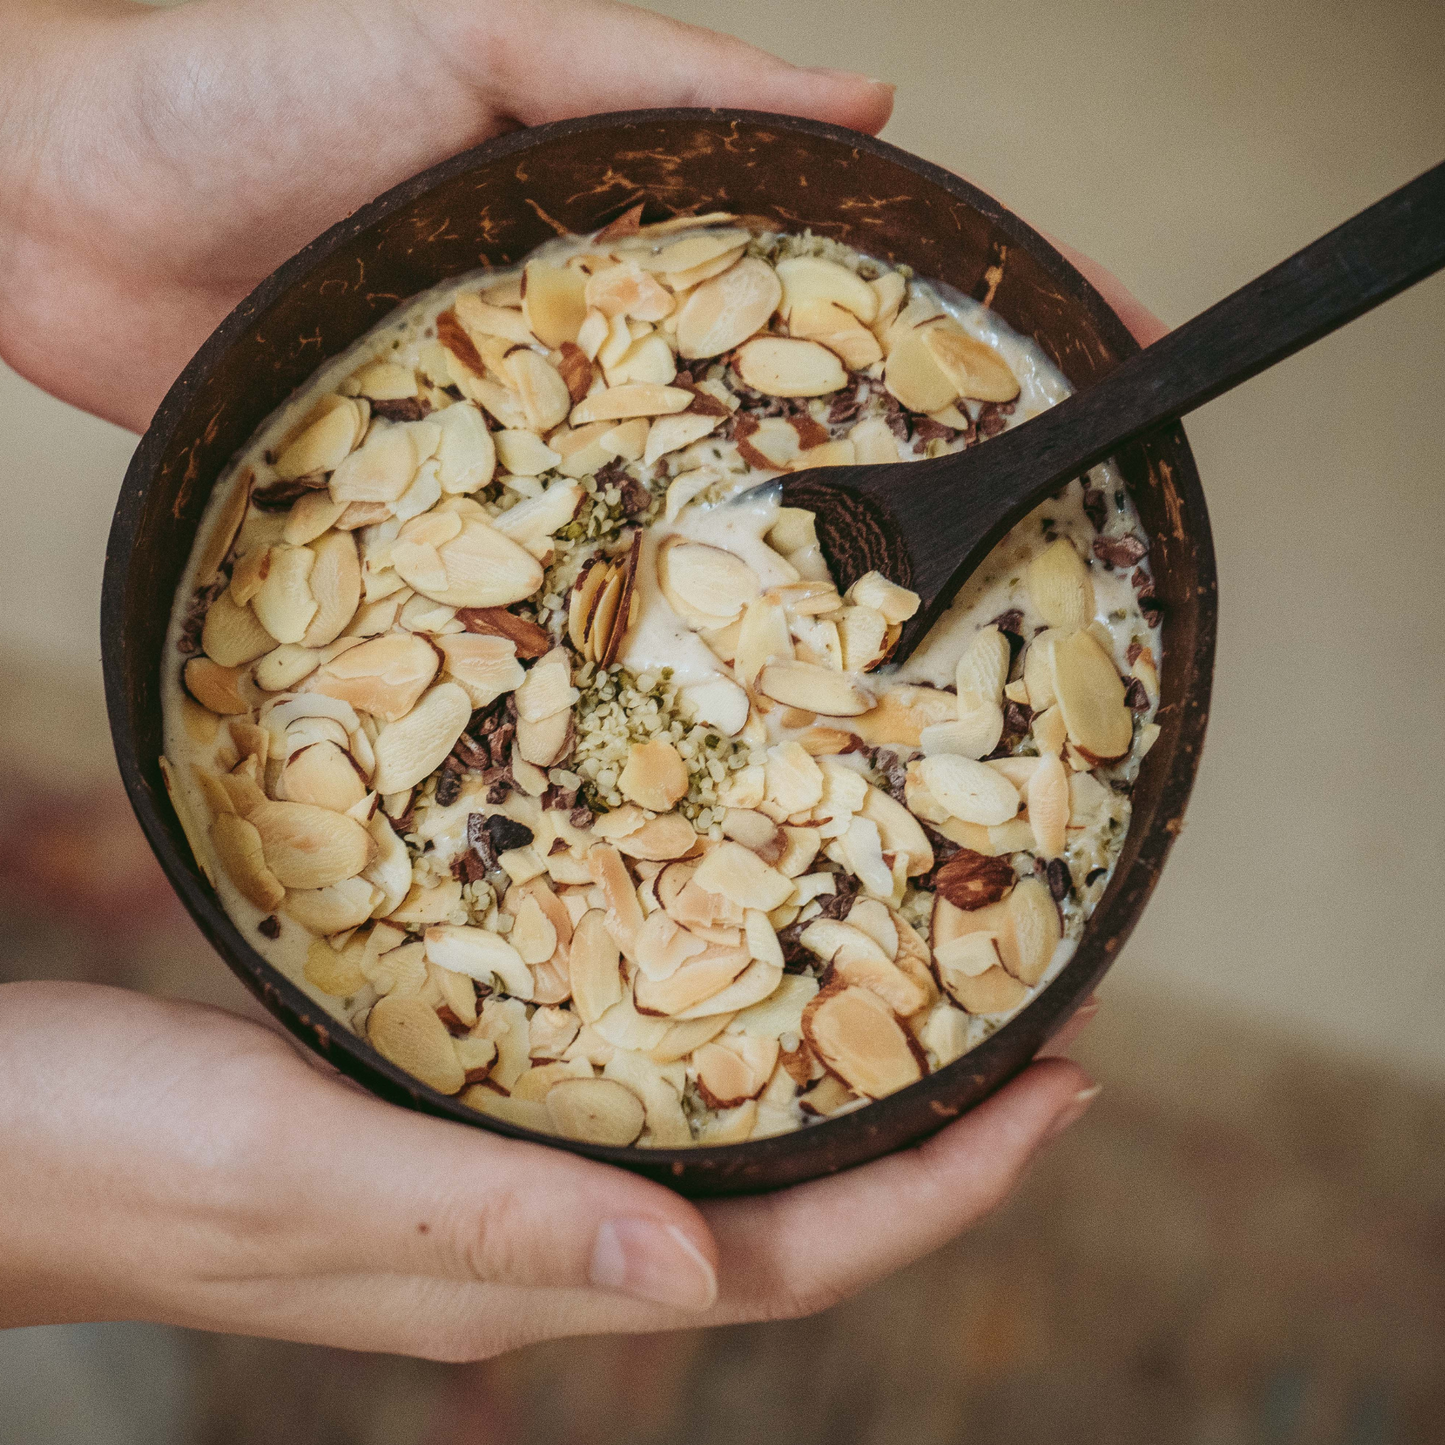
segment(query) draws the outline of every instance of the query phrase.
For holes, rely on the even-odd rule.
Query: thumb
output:
[[[326,1096],[323,1109],[303,1109],[305,1148],[273,1151],[305,1162],[288,1180],[295,1199],[289,1217],[309,1221],[300,1241],[306,1267],[341,1273],[392,1273],[466,1282],[601,1289],[692,1311],[709,1309],[717,1297],[716,1244],[699,1211],[668,1189],[624,1171],[543,1146],[516,1141],[383,1105],[331,1080],[315,1080]]]
[[[451,8],[452,23],[458,27],[459,52],[477,67],[473,73],[498,111],[525,125],[613,110],[670,107],[726,107],[774,111],[828,121],[872,134],[880,130],[891,115],[894,86],[850,71],[799,67],[735,38],[607,0],[529,0],[525,3]]]

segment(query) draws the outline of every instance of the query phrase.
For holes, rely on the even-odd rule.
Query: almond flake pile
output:
[[[476,1110],[540,1131],[607,1144],[676,1147],[773,1135],[866,1104],[952,1062],[1025,1003],[1067,956],[1117,857],[1137,762],[1156,734],[1158,610],[1131,504],[1107,467],[1094,470],[1017,528],[902,672],[885,664],[917,597],[874,572],[838,594],[806,512],[781,506],[769,479],[806,466],[893,461],[976,445],[1064,394],[1043,356],[980,307],[814,235],[757,234],[720,215],[640,225],[640,207],[596,236],[551,242],[514,271],[465,278],[418,300],[329,366],[260,431],[217,487],[173,619],[164,777],[197,859],[257,947],[404,1070]]]

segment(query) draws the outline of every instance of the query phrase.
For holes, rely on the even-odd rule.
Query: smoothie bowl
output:
[[[742,113],[678,111],[591,118],[511,136],[434,168],[357,213],[277,271],[216,331],[167,398],[133,460],[112,535],[104,604],[106,678],[116,748],[135,808],[169,878],[230,965],[287,1027],[379,1095],[453,1119],[578,1150],[701,1194],[778,1187],[924,1138],[1020,1070],[1102,976],[1147,898],[1181,817],[1202,742],[1212,660],[1215,586],[1207,515],[1183,432],[1172,428],[1073,482],[1009,533],[911,658],[895,666],[889,652],[917,599],[879,572],[839,581],[805,510],[782,505],[777,479],[814,466],[904,460],[980,444],[1097,378],[1137,348],[1097,294],[1040,237],[961,181],[886,145],[815,123]]]

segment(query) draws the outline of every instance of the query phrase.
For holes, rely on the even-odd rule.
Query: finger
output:
[[[1099,1001],[1094,995],[1085,1000],[1048,1041],[1035,1057],[1040,1059],[1054,1057],[1066,1057],[1069,1050],[1099,1010]]]
[[[935,1249],[994,1209],[1012,1190],[1041,1144],[1080,1115],[1097,1092],[1082,1069],[1065,1060],[1035,1063],[1009,1085],[924,1144],[844,1174],[757,1199],[731,1200],[703,1206],[721,1252],[723,1293],[718,1312],[724,1318],[747,1319],[806,1313],[826,1306]]]
[[[893,86],[853,72],[798,67],[733,37],[605,0],[549,0],[521,5],[454,10],[466,51],[483,67],[488,88],[503,111],[526,124],[620,109],[686,106],[718,106],[776,111],[824,120],[873,134],[882,128],[892,111]]]
[[[1080,271],[1118,315],[1130,332],[1141,345],[1148,346],[1172,329],[1139,302],[1110,271],[1091,258],[1046,233],[1042,233],[1056,249]]]
[[[284,1117],[295,1122],[276,1136],[277,1097],[261,1105],[272,1126],[262,1148],[273,1177],[271,1199],[284,1190],[284,1215],[298,1222],[290,1235],[298,1266],[320,1273],[387,1271],[455,1281],[600,1288],[695,1311],[709,1308],[716,1298],[716,1247],[696,1207],[663,1187],[626,1172],[565,1153],[396,1109],[307,1071],[305,1107],[298,1107],[291,1079],[273,1089],[288,1096]]]

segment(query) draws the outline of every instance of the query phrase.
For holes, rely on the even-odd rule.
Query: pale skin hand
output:
[[[621,1170],[399,1110],[309,1067],[279,1035],[220,1011],[89,985],[32,983],[0,986],[0,1151],[6,1179],[0,1202],[0,1326],[126,1317],[449,1360],[479,1359],[543,1337],[648,1330],[794,1316],[832,1304],[939,1246],[1003,1201],[1044,1141],[1079,1115],[1094,1095],[1082,1070],[1061,1058],[1044,1061],[924,1145],[839,1176],[769,1196],[695,1204]]]
[[[822,1308],[940,1245],[1003,1200],[1041,1144],[1088,1106],[1089,1079],[1071,1062],[1046,1060],[924,1146],[837,1177],[764,1198],[695,1205],[625,1172],[394,1109],[308,1067],[281,1037],[225,1013],[81,985],[0,986],[0,1325],[136,1317],[292,1339],[456,1359],[479,1358],[537,1338],[779,1317]],[[507,128],[609,109],[708,104],[789,111],[876,132],[889,116],[892,89],[861,77],[797,69],[739,42],[600,0],[433,4],[399,0],[203,0],[158,13],[117,0],[10,4],[0,63],[0,355],[53,394],[138,431],[211,327],[266,273],[325,227],[407,175]],[[1094,264],[1074,256],[1145,341],[1163,329]]]

